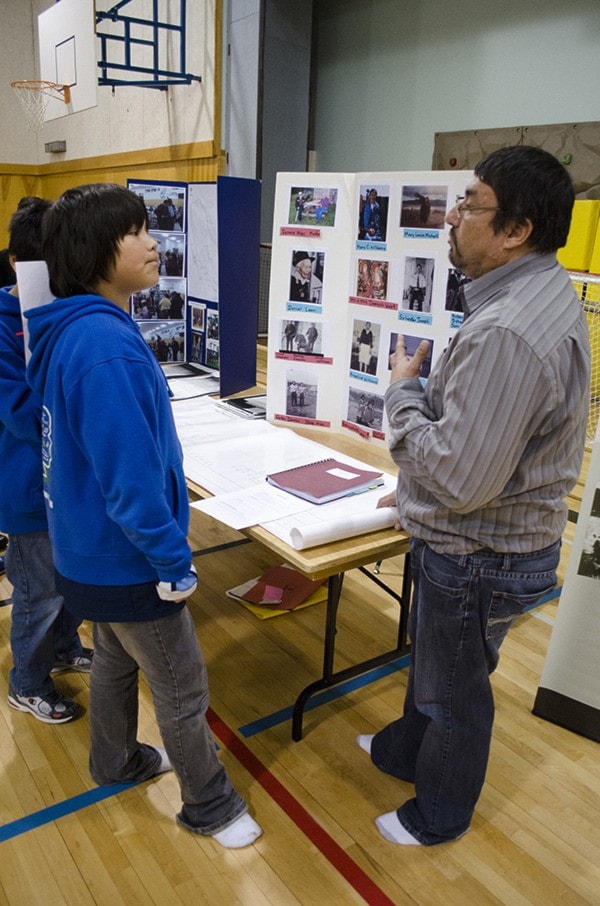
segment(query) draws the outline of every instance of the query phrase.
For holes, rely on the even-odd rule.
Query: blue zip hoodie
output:
[[[41,398],[32,391],[27,383],[22,322],[18,298],[10,293],[8,287],[0,291],[0,530],[8,534],[24,534],[47,531],[48,527],[43,495],[41,459],[42,455],[40,420],[41,412]]]
[[[44,488],[56,568],[61,575],[76,582],[93,585],[129,586],[157,580],[175,582],[189,573],[192,555],[187,540],[189,506],[181,446],[176,433],[165,376],[132,319],[112,302],[93,294],[61,299],[27,311],[31,356],[27,371],[28,380],[43,400],[42,419]],[[121,621],[156,618],[157,613],[111,614],[108,603],[102,613],[85,613],[86,618]],[[163,617],[178,608],[157,599],[156,606]]]

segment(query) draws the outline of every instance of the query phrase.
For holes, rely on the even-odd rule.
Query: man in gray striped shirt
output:
[[[399,469],[397,502],[400,524],[410,532],[414,591],[409,624],[412,658],[403,716],[374,735],[357,738],[379,769],[415,785],[415,797],[375,820],[382,835],[394,843],[432,845],[457,838],[467,831],[485,778],[494,716],[493,696],[489,676],[497,665],[500,646],[512,621],[555,586],[560,544],[568,513],[564,499],[576,482],[582,465],[589,397],[590,355],[586,320],[567,273],[556,261],[556,250],[566,243],[574,198],[570,176],[553,156],[538,148],[519,146],[494,151],[478,164],[464,194],[447,215],[451,264],[472,280],[463,288],[465,321],[436,364],[423,390],[417,374],[430,345],[424,340],[411,360],[406,355],[402,336],[391,359],[391,382],[384,398],[390,427],[390,452]]]

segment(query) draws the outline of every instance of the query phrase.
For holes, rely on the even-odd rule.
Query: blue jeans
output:
[[[215,746],[206,718],[209,694],[206,668],[196,635],[194,623],[186,606],[176,613],[158,620],[121,623],[94,623],[94,655],[90,679],[90,727],[91,737],[90,770],[93,779],[100,785],[149,779],[156,773],[160,759],[156,749],[137,740],[138,716],[138,670],[142,671],[151,690],[156,718],[165,748],[179,782],[183,802],[182,819],[205,835],[213,834],[247,811],[247,805],[235,791],[223,766],[217,758]]]
[[[13,666],[10,672],[10,684],[17,694],[25,696],[45,695],[55,688],[50,672],[56,660],[73,658],[81,655],[82,647],[77,631],[81,620],[70,615],[63,605],[63,599],[56,589],[55,574],[49,537],[47,531],[10,535],[6,559],[6,575],[13,587],[10,638]]]
[[[489,676],[497,666],[500,646],[513,620],[555,586],[561,541],[532,554],[499,554],[486,550],[460,556],[438,554],[423,542],[413,538],[411,548],[414,591],[408,627],[411,640],[411,666],[402,717],[386,726],[372,740],[371,755],[374,764],[385,772],[415,785],[416,796],[396,810],[401,825],[420,842],[427,846],[457,838],[468,829],[485,778],[494,716],[494,700]]]

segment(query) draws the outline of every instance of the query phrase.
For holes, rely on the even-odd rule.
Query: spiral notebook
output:
[[[322,504],[383,485],[382,472],[370,471],[341,462],[333,458],[327,458],[319,461],[268,475],[266,480],[274,486],[316,504]]]

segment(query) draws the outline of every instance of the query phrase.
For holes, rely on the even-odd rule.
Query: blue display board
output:
[[[253,387],[256,382],[256,344],[258,329],[260,183],[256,180],[220,176],[215,183],[191,183],[130,179],[127,186],[143,199],[147,209],[149,229],[158,244],[160,259],[159,284],[131,297],[131,313],[146,341],[163,365],[179,363],[218,373],[221,397]]]

